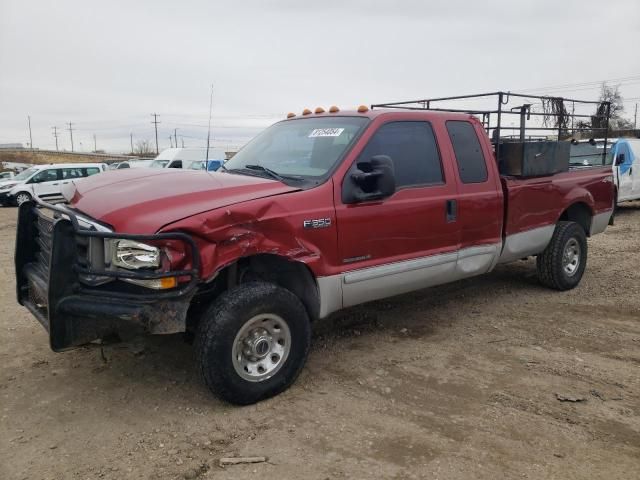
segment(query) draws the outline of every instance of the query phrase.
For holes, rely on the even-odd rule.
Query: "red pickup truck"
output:
[[[220,172],[133,169],[107,172],[78,182],[67,194],[67,205],[50,205],[36,200],[20,206],[15,259],[18,300],[48,329],[52,350],[59,351],[100,339],[183,332],[193,334],[199,371],[208,387],[229,402],[246,405],[277,394],[291,385],[305,363],[311,342],[311,323],[346,307],[489,272],[497,265],[536,255],[540,283],[557,290],[571,289],[581,281],[587,262],[587,237],[604,232],[613,211],[613,181],[610,167],[595,167],[529,179],[500,176],[490,140],[476,117],[460,113],[371,110],[363,107],[356,111],[306,112],[272,125],[229,160]]]

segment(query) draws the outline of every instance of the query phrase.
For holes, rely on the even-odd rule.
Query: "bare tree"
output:
[[[601,87],[600,102],[610,102],[610,117],[609,124],[611,129],[623,129],[632,128],[632,123],[621,116],[624,111],[624,104],[619,85],[614,86],[610,86],[604,81]],[[596,116],[602,117],[604,112],[599,108]]]
[[[132,153],[141,156],[155,156],[155,147],[153,146],[151,141],[147,140],[140,140],[136,142],[134,149]]]

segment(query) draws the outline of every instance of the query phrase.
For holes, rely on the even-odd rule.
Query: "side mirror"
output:
[[[389,197],[395,193],[395,177],[393,161],[388,155],[378,155],[373,157],[367,162],[360,162],[356,165],[357,170],[350,175],[350,181],[343,192],[343,201],[346,203],[354,203],[372,200],[377,200]]]
[[[621,153],[616,156],[615,166],[619,166],[625,163],[625,154],[623,153]]]

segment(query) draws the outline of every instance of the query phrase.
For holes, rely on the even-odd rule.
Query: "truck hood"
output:
[[[110,171],[76,181],[70,187],[64,196],[69,199],[72,208],[114,228],[115,231],[130,233],[152,234],[169,224],[188,217],[211,210],[247,201],[300,190],[273,180],[238,174],[181,170],[182,169],[148,169],[125,169]]]

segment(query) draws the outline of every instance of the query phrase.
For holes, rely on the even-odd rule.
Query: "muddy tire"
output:
[[[550,243],[542,253],[537,256],[537,267],[538,277],[541,283],[550,288],[562,291],[572,289],[578,285],[586,268],[587,256],[587,244],[586,235],[583,228],[578,223],[562,221],[557,224]]]
[[[231,403],[241,405],[251,404],[276,395],[288,388],[296,379],[307,359],[311,340],[310,322],[305,308],[297,296],[285,289],[274,284],[263,282],[250,282],[229,290],[213,301],[201,317],[195,339],[195,350],[197,367],[205,384],[214,394]]]

